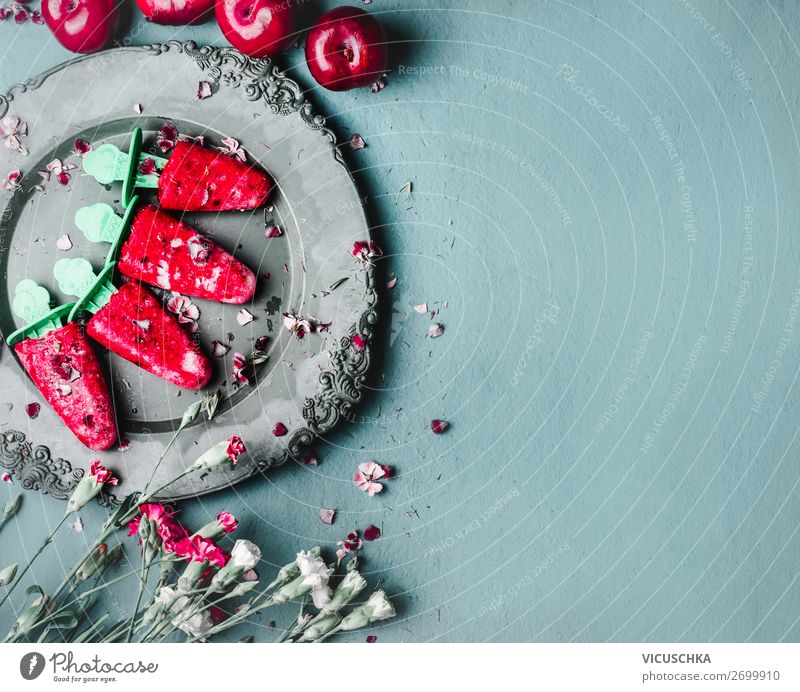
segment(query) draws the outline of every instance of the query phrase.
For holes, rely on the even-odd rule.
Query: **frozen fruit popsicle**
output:
[[[199,389],[207,384],[212,374],[209,360],[178,322],[175,317],[164,310],[160,301],[138,281],[132,279],[118,289],[110,282],[115,265],[109,263],[96,277],[89,262],[81,258],[59,260],[53,269],[61,291],[79,298],[70,315],[71,319],[84,311],[94,313],[87,323],[87,334],[118,355],[159,377],[185,389]]]
[[[151,205],[139,205],[135,196],[123,217],[118,216],[108,204],[100,203],[79,209],[75,217],[76,224],[91,242],[112,242],[112,253],[117,257],[118,267],[124,275],[167,290],[225,303],[243,304],[252,299],[256,285],[256,277],[249,268],[207,237],[188,225]]]
[[[157,188],[160,206],[165,209],[184,211],[222,211],[256,209],[266,202],[272,186],[269,176],[261,170],[220,152],[193,143],[178,141],[168,159],[162,157],[141,153],[142,133],[138,127],[132,131],[129,153],[121,152],[114,144],[106,143],[86,154],[82,160],[84,170],[102,184],[123,181],[122,205],[127,208],[134,197],[135,188]]]
[[[39,390],[57,414],[84,445],[93,450],[106,450],[115,444],[118,434],[114,412],[107,385],[89,341],[75,321],[62,322],[72,310],[73,303],[50,310],[50,297],[46,289],[26,278],[16,286],[12,309],[28,325],[11,334],[7,341],[14,349],[21,363]]]

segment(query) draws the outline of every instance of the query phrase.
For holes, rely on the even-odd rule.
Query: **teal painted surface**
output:
[[[379,641],[602,641],[606,640],[767,641],[800,639],[797,410],[800,355],[798,240],[800,9],[794,2],[437,2],[377,0],[371,4],[399,42],[388,87],[380,93],[327,94],[314,89],[297,48],[284,61],[344,139],[357,130],[369,146],[350,157],[398,285],[384,295],[386,341],[373,392],[356,423],[343,427],[318,448],[321,466],[281,468],[267,478],[182,505],[184,521],[195,527],[225,508],[242,518],[240,533],[258,541],[273,564],[284,564],[299,547],[320,543],[330,548],[352,528],[380,524],[385,536],[363,550],[368,570],[397,598],[401,617],[378,631]],[[0,87],[18,82],[68,57],[41,27],[21,27],[0,25]],[[63,508],[59,503],[30,493],[19,521],[0,533],[3,564],[32,549]],[[356,464],[371,457],[399,471],[382,495],[369,499],[350,483]],[[137,13],[127,29],[133,43],[179,38],[222,43],[214,25],[178,31],[144,25]],[[33,572],[45,583],[54,581],[84,538],[67,534]],[[447,332],[435,342],[424,337],[430,320],[411,308],[422,301],[437,310]],[[451,420],[451,430],[436,438],[426,426],[434,416]],[[317,507],[339,509],[333,528],[319,523]],[[268,641],[267,618],[244,630]],[[83,513],[88,533],[102,514],[95,508]],[[413,201],[398,194],[412,180]]]

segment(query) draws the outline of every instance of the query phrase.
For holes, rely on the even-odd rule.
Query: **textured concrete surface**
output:
[[[360,131],[369,147],[350,156],[398,286],[384,294],[385,339],[372,393],[356,420],[318,447],[320,467],[286,467],[260,480],[182,506],[185,522],[195,526],[225,508],[241,516],[241,532],[259,542],[272,565],[285,563],[299,547],[320,543],[330,549],[352,528],[381,525],[385,536],[362,551],[373,580],[381,579],[400,605],[400,618],[376,631],[380,641],[800,640],[797,429],[800,281],[798,240],[800,9],[794,2],[556,2],[375,0],[371,5],[398,42],[388,87],[380,93],[322,94],[309,77],[297,48],[281,59],[344,138]],[[44,27],[0,25],[0,88],[22,80],[68,57]],[[63,509],[50,499],[28,494],[19,522],[0,533],[2,564],[30,551]],[[179,31],[144,25],[135,13],[125,30],[134,44],[177,37],[221,44],[214,24]],[[369,499],[350,482],[357,463],[372,458],[398,469],[383,494]],[[71,533],[33,571],[43,583],[51,583],[84,538]],[[425,338],[429,319],[411,308],[422,301],[438,311],[446,333],[436,341]],[[426,427],[434,416],[452,421],[450,431],[437,438]],[[319,523],[318,507],[339,509],[334,527]],[[269,641],[266,618],[244,630]],[[88,531],[101,520],[100,508],[83,512]],[[408,180],[414,184],[412,201],[399,192]],[[313,12],[337,3],[312,3]],[[16,489],[3,485],[0,500]]]

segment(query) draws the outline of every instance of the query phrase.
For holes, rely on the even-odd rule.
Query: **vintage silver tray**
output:
[[[235,468],[187,477],[164,493],[170,500],[207,493],[304,454],[304,447],[345,418],[361,397],[377,315],[373,269],[356,261],[349,252],[355,241],[369,239],[369,229],[360,197],[330,129],[305,99],[299,87],[268,60],[249,59],[231,48],[198,47],[194,42],[169,44],[120,48],[73,60],[0,95],[0,117],[13,116],[27,122],[26,156],[0,146],[0,179],[15,168],[25,173],[20,191],[0,193],[0,331],[5,337],[22,324],[9,308],[15,284],[26,276],[46,286],[59,304],[70,300],[58,291],[51,266],[61,257],[85,257],[99,270],[108,246],[90,244],[72,222],[77,208],[103,200],[120,210],[120,185],[102,186],[81,171],[79,156],[71,152],[77,138],[126,146],[128,134],[134,125],[143,128],[146,148],[166,121],[174,123],[181,134],[203,137],[212,146],[231,136],[272,175],[278,188],[267,211],[185,215],[187,220],[238,256],[262,277],[253,303],[245,306],[256,318],[242,327],[237,321],[238,307],[193,299],[200,310],[198,338],[209,355],[213,339],[231,346],[227,356],[215,359],[215,377],[203,393],[183,391],[98,348],[98,355],[110,378],[122,437],[130,442],[129,448],[97,453],[82,447],[48,406],[7,346],[0,347],[0,463],[23,487],[66,498],[93,458],[99,458],[122,477],[116,498],[143,487],[157,457],[192,402],[216,389],[224,393],[217,416],[210,422],[203,415],[184,433],[159,470],[155,483],[173,477],[210,446],[237,433],[249,447]],[[261,336],[268,336],[268,361],[258,366],[254,385],[231,386],[232,359],[236,351],[249,355]],[[281,312],[290,311],[331,323],[329,331],[296,339],[283,325]],[[54,158],[77,165],[67,186],[38,176]],[[265,223],[273,220],[284,232],[281,238],[265,238]],[[213,96],[200,100],[196,95],[201,80],[212,85]],[[57,249],[56,240],[67,233],[74,246],[67,252]],[[351,347],[350,336],[358,333],[367,344],[362,352]],[[276,422],[285,425],[289,433],[281,438],[271,434]],[[42,405],[34,420],[25,411],[31,401]]]

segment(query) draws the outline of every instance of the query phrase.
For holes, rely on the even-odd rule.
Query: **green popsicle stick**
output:
[[[47,290],[30,279],[24,279],[16,285],[14,298],[12,302],[12,309],[15,314],[26,322],[26,325],[10,334],[6,341],[9,347],[27,338],[38,338],[57,328],[63,326],[62,318],[71,311],[73,304],[67,304],[51,310],[50,305],[51,299]]]
[[[158,169],[163,169],[167,162],[165,158],[149,154],[141,154],[142,132],[139,127],[132,130],[129,149],[127,153],[120,151],[118,147],[110,143],[106,143],[87,153],[82,159],[83,169],[102,184],[110,184],[116,181],[123,182],[122,197],[123,207],[128,208],[133,198],[136,187],[147,188],[158,188],[159,174],[143,174],[139,172],[140,166],[144,160],[149,158],[154,160]]]
[[[102,271],[96,276],[90,263],[83,258],[65,259],[58,260],[55,265],[53,271],[61,291],[78,298],[69,315],[70,320],[74,319],[84,311],[95,313],[106,304],[117,290],[110,281],[114,270],[114,264],[106,265]]]
[[[112,243],[105,263],[116,261],[118,253],[127,236],[132,224],[133,218],[139,204],[139,197],[135,194],[123,216],[117,215],[111,206],[104,203],[100,203],[80,208],[75,214],[75,224],[90,242],[103,242]]]

